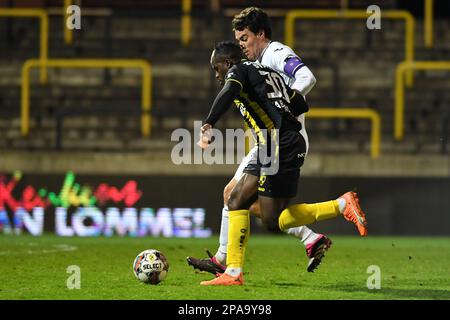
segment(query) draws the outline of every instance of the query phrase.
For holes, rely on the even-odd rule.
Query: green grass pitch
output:
[[[238,300],[359,299],[450,299],[450,238],[390,237],[351,237],[333,236],[333,244],[316,273],[308,273],[306,269],[307,261],[303,245],[291,237],[256,235],[251,237],[247,251],[244,286],[224,287],[204,287],[199,285],[200,281],[211,279],[213,275],[195,272],[184,260],[189,255],[204,257],[204,247],[214,251],[217,247],[217,237],[206,239],[124,238],[64,238],[47,235],[42,237],[2,235],[0,239],[0,299],[91,299],[220,300],[232,299]],[[142,284],[135,279],[132,270],[132,262],[139,252],[151,248],[158,249],[167,255],[170,267],[167,279],[156,286]],[[69,265],[78,265],[81,271],[81,289],[67,289],[67,279],[72,275],[66,271]],[[367,271],[370,265],[379,266],[381,273],[381,288],[369,290],[367,286],[368,278],[374,274]]]

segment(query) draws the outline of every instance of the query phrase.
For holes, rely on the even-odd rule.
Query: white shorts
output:
[[[237,181],[242,177],[244,169],[249,165],[247,164],[254,162],[256,163],[258,154],[257,155],[258,149],[256,144],[248,153],[243,159],[237,170],[234,175],[233,178],[234,179]]]

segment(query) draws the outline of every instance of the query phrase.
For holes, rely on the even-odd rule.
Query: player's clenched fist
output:
[[[200,128],[200,139],[197,143],[197,145],[204,149],[208,147],[211,141],[212,133],[212,128],[211,124],[207,123]]]

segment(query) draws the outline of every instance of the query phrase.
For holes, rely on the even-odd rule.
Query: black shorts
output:
[[[255,161],[250,162],[244,170],[244,172],[260,178],[259,182],[258,193],[263,196],[278,198],[291,198],[295,196],[297,192],[298,181],[300,174],[300,168],[303,164],[306,151],[306,144],[301,134],[297,131],[289,131],[281,134],[278,149],[278,155],[275,160],[278,164],[273,166],[273,163],[268,164],[261,164],[260,157]],[[272,166],[278,169],[276,171],[270,170],[265,170],[272,165]],[[266,151],[261,151],[261,155],[266,153]],[[260,156],[264,159],[264,155]]]
[[[259,180],[258,193],[259,195],[274,198],[292,198],[296,196],[297,192],[298,185],[298,181],[300,176],[300,169],[292,172],[288,173],[272,175],[260,175]]]

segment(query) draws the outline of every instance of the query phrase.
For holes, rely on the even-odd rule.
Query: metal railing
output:
[[[192,0],[182,0],[182,7],[181,28],[181,39],[182,45],[186,46],[190,43],[191,39],[192,20],[191,19]]]
[[[51,59],[43,60],[31,59],[26,61],[22,67],[21,104],[21,134],[26,137],[29,133],[30,103],[30,69],[34,67],[59,68],[138,68],[142,70],[142,83],[141,106],[142,110],[141,119],[141,132],[144,137],[149,137],[151,133],[151,118],[152,96],[152,81],[151,66],[148,61],[141,59]]]
[[[64,0],[63,11],[63,22],[64,38],[64,42],[69,45],[71,45],[73,41],[73,31],[68,28],[67,25],[67,20],[69,16],[67,12],[68,7],[72,5],[72,0]]]
[[[404,137],[404,108],[405,110],[404,101],[404,85],[403,74],[408,71],[413,70],[450,70],[450,61],[418,61],[410,62],[406,61],[397,65],[395,75],[395,97],[394,120],[394,138],[397,140],[402,140]]]
[[[49,29],[48,15],[46,11],[42,9],[8,9],[0,8],[0,17],[8,17],[27,18],[32,17],[39,18],[40,24],[40,53],[39,57],[41,61],[46,62],[48,58],[48,27]],[[48,77],[46,68],[43,66],[40,72],[40,79],[41,83],[46,83]]]
[[[181,13],[182,11],[180,30],[180,36],[181,42],[183,46],[187,46],[191,42],[192,34],[191,36],[192,26],[192,20],[191,16],[192,8],[192,0],[182,0],[181,5]],[[66,24],[68,16],[67,8],[73,4],[73,0],[64,0],[62,11],[63,19],[63,26],[64,42],[69,45],[73,43],[73,30],[68,29]],[[83,15],[87,15],[86,14],[86,9],[83,9]],[[87,9],[88,11],[92,9]]]
[[[318,108],[314,107],[309,110],[306,114],[306,118],[345,118],[368,119],[371,121],[371,157],[375,159],[379,157],[380,153],[381,133],[381,118],[379,114],[374,110],[369,108],[338,108],[340,109],[332,108]]]
[[[295,24],[295,20],[299,18],[308,19],[367,19],[371,14],[363,10],[343,10],[345,11],[337,10],[288,10],[285,21],[285,44],[294,49],[295,39],[294,34]],[[383,10],[382,15],[383,19],[397,19],[404,20],[406,25],[405,38],[405,61],[414,61],[414,39],[415,19],[408,11],[400,10]],[[407,79],[407,85],[412,87],[413,81],[413,73],[411,72],[406,75]]]
[[[424,38],[425,46],[430,49],[433,45],[433,36],[434,32],[433,27],[434,23],[433,21],[434,19],[433,14],[434,4],[434,0],[425,0],[424,5]]]

